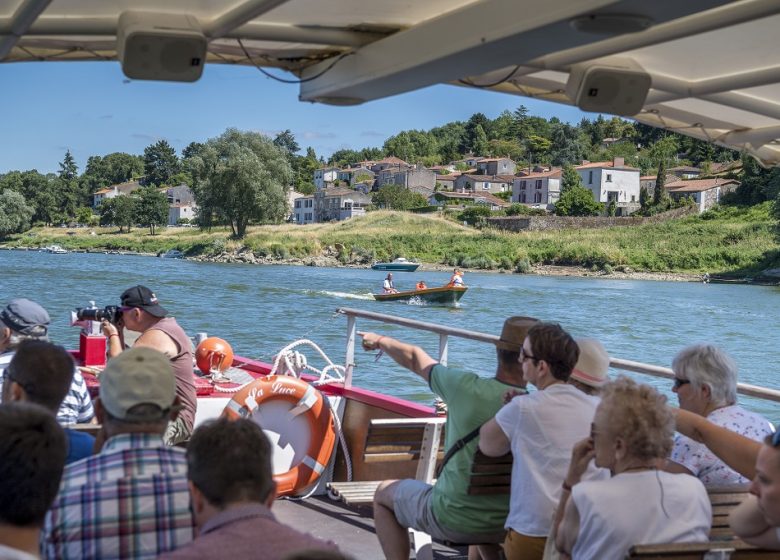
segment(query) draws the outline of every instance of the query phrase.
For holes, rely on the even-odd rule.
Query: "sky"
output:
[[[273,135],[290,128],[303,150],[309,145],[326,158],[337,149],[381,146],[387,138],[403,130],[416,129],[426,130],[456,120],[466,120],[477,111],[495,119],[504,109],[512,111],[522,104],[529,108],[529,114],[575,123],[588,115],[573,107],[529,98],[446,85],[440,85],[352,107],[335,107],[298,101],[298,85],[282,84],[266,77],[253,67],[212,64],[205,66],[203,77],[194,84],[126,80],[118,62],[0,63],[0,116],[2,120],[4,141],[0,149],[0,172],[35,169],[42,173],[55,172],[67,149],[71,151],[81,172],[89,156],[121,152],[141,155],[145,147],[161,139],[166,140],[179,152],[192,141],[201,142],[219,135],[229,126]],[[272,70],[275,74],[290,79],[291,75],[279,70]]]

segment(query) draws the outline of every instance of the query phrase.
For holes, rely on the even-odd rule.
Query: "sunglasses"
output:
[[[673,383],[673,388],[678,389],[684,385],[691,383],[691,381],[686,379],[682,379],[675,377]]]

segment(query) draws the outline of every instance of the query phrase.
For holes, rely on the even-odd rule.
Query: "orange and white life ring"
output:
[[[286,402],[292,404],[292,408],[285,414],[294,418],[300,415],[307,421],[309,432],[309,446],[303,458],[288,471],[274,476],[277,486],[277,496],[282,496],[300,493],[317,481],[326,469],[335,445],[336,437],[331,409],[320,391],[304,381],[290,376],[274,375],[257,379],[237,392],[224,409],[223,416],[233,419],[246,418],[258,421],[260,407],[271,402]],[[290,427],[293,422],[286,422]]]

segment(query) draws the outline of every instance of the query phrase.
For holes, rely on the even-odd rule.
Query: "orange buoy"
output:
[[[205,375],[209,375],[214,371],[222,372],[229,368],[233,362],[233,351],[231,347],[225,340],[215,337],[209,337],[202,341],[198,346],[195,353],[196,363],[198,367]]]
[[[263,405],[285,403],[292,406],[289,410],[285,408],[284,416],[278,423],[288,430],[295,430],[293,420],[300,415],[306,422],[309,430],[308,445],[304,456],[286,472],[275,474],[274,479],[277,484],[277,496],[299,494],[317,481],[326,469],[335,446],[336,436],[331,409],[320,391],[304,381],[290,376],[274,375],[257,379],[237,392],[224,409],[223,416],[233,419],[249,418],[259,423],[265,430],[270,428],[260,421]],[[295,434],[288,433],[279,435],[279,447],[283,446],[282,441],[286,442],[294,439]]]

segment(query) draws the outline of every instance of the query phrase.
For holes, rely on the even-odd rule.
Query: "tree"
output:
[[[400,185],[388,185],[383,187],[372,195],[372,202],[377,206],[383,208],[397,210],[407,210],[421,207],[428,206],[428,202],[422,194],[412,191]]]
[[[179,170],[179,162],[174,149],[166,140],[161,140],[156,143],[149,146],[144,150],[144,160],[145,184],[159,186],[168,185],[171,179]]]
[[[274,145],[288,153],[291,156],[296,154],[300,149],[299,143],[298,145],[293,134],[288,128],[275,137],[273,141]]]
[[[593,194],[590,190],[582,186],[575,186],[562,193],[560,199],[555,205],[555,214],[563,216],[595,216],[600,214],[603,209],[603,204],[595,201]]]
[[[103,200],[98,208],[100,219],[100,224],[104,226],[114,225],[119,227],[119,232],[122,233],[125,227],[129,233],[131,230],[131,226],[135,223],[137,198],[133,196],[123,195],[112,198]]]
[[[152,186],[148,186],[134,192],[133,195],[137,197],[137,201],[135,207],[135,222],[150,229],[150,234],[155,236],[155,230],[157,226],[165,226],[168,221],[169,206],[167,198],[164,192],[157,188]]]
[[[11,189],[7,189],[0,192],[0,236],[6,236],[13,233],[20,233],[29,229],[34,210],[27,202],[22,194]]]
[[[564,165],[561,180],[561,192],[562,194],[571,189],[574,188],[583,186],[581,177],[574,167],[571,165]]]
[[[292,176],[292,170],[285,153],[266,136],[252,132],[243,132],[236,129],[228,129],[221,136],[208,140],[199,154],[191,159],[190,169],[194,182],[193,189],[197,203],[203,213],[198,216],[201,227],[208,227],[215,218],[224,217],[230,225],[234,237],[244,238],[249,221],[264,222],[280,222],[287,213],[286,195]]]

